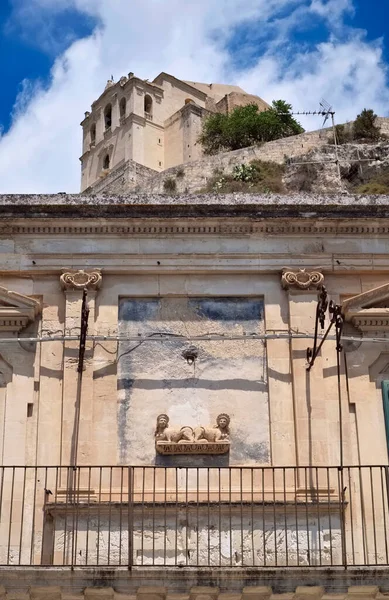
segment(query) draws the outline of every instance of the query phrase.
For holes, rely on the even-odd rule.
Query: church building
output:
[[[126,177],[128,189],[134,188],[139,181],[174,166],[202,158],[202,149],[198,141],[203,120],[206,115],[217,112],[227,114],[236,107],[256,103],[261,111],[270,107],[259,97],[248,94],[238,86],[219,84],[207,84],[180,80],[166,73],[159,74],[152,82],[135,77],[132,72],[127,77],[123,77],[116,83],[108,81],[105,90],[92,105],[81,124],[83,129],[83,153],[81,157],[82,172],[81,191],[104,191],[106,178]]]

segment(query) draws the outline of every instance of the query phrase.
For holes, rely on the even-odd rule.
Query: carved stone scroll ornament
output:
[[[90,290],[97,290],[100,288],[102,281],[102,276],[99,270],[90,271],[78,270],[76,271],[64,271],[60,278],[60,281],[63,289],[71,291],[81,291],[85,289]]]
[[[230,447],[229,432],[230,417],[223,413],[217,416],[216,425],[207,427],[199,426],[194,429],[189,426],[184,426],[176,428],[169,426],[169,418],[166,414],[162,414],[157,417],[155,436],[156,449],[159,454],[223,454],[228,452]]]
[[[324,275],[318,271],[307,271],[304,269],[300,269],[297,271],[292,271],[284,268],[281,279],[281,284],[283,288],[287,290],[293,288],[301,290],[320,289],[324,281]]]

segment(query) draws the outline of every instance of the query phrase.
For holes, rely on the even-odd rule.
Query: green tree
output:
[[[210,115],[203,123],[202,133],[199,140],[203,147],[206,154],[213,154],[225,150],[235,150],[268,141],[302,133],[304,130],[291,114],[292,106],[282,100],[273,101],[272,105],[268,110],[260,112],[258,106],[254,104],[236,108],[228,115],[218,113]]]
[[[203,146],[206,154],[214,154],[224,148],[225,138],[225,133],[227,117],[226,115],[220,113],[216,113],[205,119],[203,123],[201,136],[198,139]]]
[[[363,139],[376,141],[380,136],[380,130],[375,124],[377,116],[372,109],[363,109],[363,111],[359,114],[354,122],[353,127],[353,135],[354,139]]]

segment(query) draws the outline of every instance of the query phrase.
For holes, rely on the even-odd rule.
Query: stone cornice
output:
[[[0,331],[15,332],[19,332],[37,317],[41,310],[41,303],[37,300],[16,292],[10,291],[6,288],[0,286]]]
[[[43,217],[57,220],[64,217],[75,219],[98,218],[167,219],[195,218],[197,222],[203,219],[245,220],[250,228],[254,222],[267,220],[272,229],[269,233],[285,233],[291,226],[296,228],[296,233],[311,233],[316,234],[317,228],[324,233],[332,232],[334,220],[341,234],[387,234],[389,230],[389,198],[326,196],[287,196],[247,194],[233,194],[221,195],[215,194],[170,196],[162,194],[133,194],[125,196],[96,196],[59,194],[53,195],[16,195],[0,196],[0,218],[5,219]]]
[[[342,310],[346,321],[351,323],[363,331],[389,331],[389,308],[385,307],[389,305],[389,283],[369,290],[346,300],[342,304]]]
[[[369,309],[360,311],[357,313],[348,315],[346,320],[351,322],[357,328],[364,332],[389,332],[389,309]]]
[[[127,121],[132,124],[133,123],[143,126],[146,124],[146,118],[133,112],[127,116]]]

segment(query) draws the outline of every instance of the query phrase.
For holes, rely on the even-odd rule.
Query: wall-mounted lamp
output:
[[[187,360],[188,365],[193,365],[198,357],[198,351],[196,347],[192,346],[189,347],[182,352],[182,356]]]

